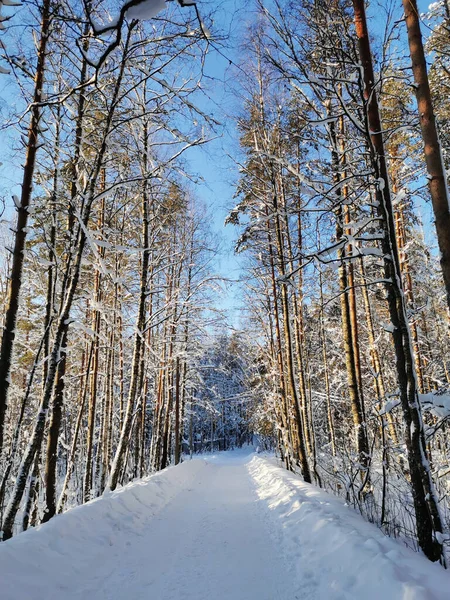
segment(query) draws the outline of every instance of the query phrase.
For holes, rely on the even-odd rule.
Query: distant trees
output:
[[[236,448],[253,441],[253,432],[264,434],[255,426],[250,428],[252,416],[258,403],[252,388],[256,371],[252,359],[252,345],[243,337],[238,334],[227,335],[218,333],[198,357],[198,385],[193,391],[196,400],[187,406],[187,429],[185,436],[185,449],[191,452],[201,452],[206,450],[219,451]],[[269,440],[274,432],[270,431],[268,435]]]

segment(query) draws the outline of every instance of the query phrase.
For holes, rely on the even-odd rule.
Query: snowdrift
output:
[[[431,563],[424,557],[403,546],[399,541],[388,538],[374,525],[364,521],[354,510],[339,499],[303,481],[298,477],[273,464],[273,461],[254,456],[247,466],[256,484],[258,497],[271,514],[269,527],[287,561],[294,562],[297,579],[305,583],[306,598],[326,600],[448,600],[450,596],[450,574],[439,565]]]
[[[107,492],[101,497],[55,517],[46,524],[31,529],[14,537],[8,542],[0,543],[0,600],[63,600],[82,584],[81,574],[94,573],[100,563],[106,547],[114,545],[119,537],[135,536],[144,531],[147,524],[164,509],[167,504],[186,487],[199,471],[205,468],[206,462],[202,460],[193,460],[130,484],[113,492]]]

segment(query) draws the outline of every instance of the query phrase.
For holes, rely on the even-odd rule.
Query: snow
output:
[[[160,12],[166,8],[166,0],[142,0],[139,3],[126,9],[128,2],[123,5],[122,10],[125,10],[125,17],[131,20],[135,19],[140,20],[149,20],[156,16]],[[105,26],[91,18],[91,22],[97,35],[104,33],[117,26],[119,22],[119,15],[112,17],[109,15],[105,15],[106,21]]]
[[[387,537],[375,526],[365,521],[341,500],[309,484],[303,482],[298,477],[259,457],[254,457],[249,465],[249,470],[256,483],[259,497],[272,511],[271,525],[279,547],[286,559],[295,562],[297,579],[305,593],[303,597],[312,599],[367,600],[443,600],[449,597],[450,574],[441,567],[428,561],[422,556],[401,545],[399,541]]]
[[[450,394],[439,394],[431,392],[426,394],[419,394],[419,399],[421,403],[423,408],[429,410],[436,416],[440,418],[445,418],[450,416]]]
[[[437,565],[388,538],[338,499],[308,484],[274,464],[274,460],[240,451],[224,453],[192,460],[127,486],[57,517],[47,524],[19,535],[0,545],[0,580],[2,584],[2,600],[140,599],[177,600],[293,600],[297,599],[320,600],[380,600],[436,600],[448,598],[450,575]]]
[[[400,405],[400,401],[398,398],[394,398],[387,401],[383,406],[378,412],[379,415],[384,415],[392,411],[392,410]]]
[[[403,188],[396,194],[393,197],[392,206],[397,206],[403,202],[407,197],[407,193],[405,188]]]
[[[166,8],[165,0],[146,0],[136,5],[131,7],[126,11],[126,15],[128,19],[148,20],[153,18],[160,12]]]

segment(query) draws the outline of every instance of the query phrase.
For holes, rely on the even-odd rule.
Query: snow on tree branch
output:
[[[89,2],[84,0],[84,4],[86,13],[95,36],[99,37],[105,34],[114,32],[115,37],[108,45],[98,60],[95,61],[89,58],[82,47],[82,44],[78,43],[79,48],[90,65],[98,70],[106,60],[113,50],[118,47],[122,38],[122,27],[126,19],[134,21],[143,21],[152,19],[166,8],[166,0],[129,0],[122,5],[118,16],[105,25],[98,24],[92,19]],[[201,17],[196,2],[188,2],[185,0],[177,0],[178,4],[183,8],[194,8],[202,36],[208,41],[211,36]]]

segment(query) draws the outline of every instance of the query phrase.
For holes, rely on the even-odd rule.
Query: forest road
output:
[[[226,459],[212,457],[193,479],[162,511],[153,518],[145,529],[132,537],[126,536],[111,547],[106,547],[101,564],[89,573],[79,573],[81,585],[70,598],[96,600],[291,600],[311,597],[295,590],[294,578],[277,550],[277,545],[268,528],[265,509],[259,505],[253,481],[247,469],[245,455],[229,453]]]
[[[100,498],[69,510],[42,525],[15,536],[0,546],[0,600],[362,600],[449,600],[450,573],[407,548],[399,541],[385,537],[381,531],[342,501],[280,467],[273,458],[255,455],[247,449],[196,458],[105,493]]]

